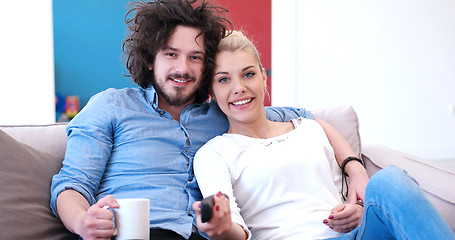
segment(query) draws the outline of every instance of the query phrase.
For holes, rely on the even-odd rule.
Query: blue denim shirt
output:
[[[67,132],[68,139],[66,153],[61,171],[53,177],[51,189],[51,208],[57,216],[56,200],[59,193],[66,189],[73,189],[81,193],[91,205],[110,193],[116,198],[147,198],[151,200],[150,213],[150,228],[171,229],[186,238],[190,236],[196,219],[192,206],[193,202],[202,199],[192,168],[193,158],[197,150],[210,139],[228,131],[228,120],[215,103],[191,104],[184,109],[178,121],[174,120],[170,114],[158,108],[158,97],[153,87],[145,90],[141,88],[109,89],[94,96],[84,108],[68,125]],[[266,113],[271,120],[284,121],[301,116],[314,119],[312,114],[303,109],[285,108],[267,108]]]

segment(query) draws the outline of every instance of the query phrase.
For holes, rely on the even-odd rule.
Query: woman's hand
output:
[[[200,230],[204,232],[212,239],[246,239],[247,235],[241,226],[237,224],[233,224],[231,218],[231,213],[229,199],[224,196],[220,191],[214,197],[214,205],[213,209],[212,218],[207,222],[203,223],[201,217],[201,202],[199,201],[193,203],[193,208],[197,216],[197,225]]]
[[[201,219],[201,203],[202,202],[198,201],[193,204],[193,208],[197,215],[197,224],[199,229],[207,234],[211,238],[221,235],[229,230],[232,224],[231,217],[231,213],[230,209],[229,200],[220,192],[214,196],[214,203],[212,217],[208,222],[203,223]]]
[[[349,232],[356,228],[360,223],[362,218],[363,212],[363,206],[357,204],[351,203],[346,204],[340,204],[333,208],[329,217],[322,222],[335,231],[344,233]]]
[[[364,197],[367,184],[369,180],[369,178],[365,169],[359,162],[355,161],[351,161],[346,165],[345,169],[349,176],[349,178],[348,199],[350,203],[354,204],[358,201],[356,200],[360,200],[364,201]]]

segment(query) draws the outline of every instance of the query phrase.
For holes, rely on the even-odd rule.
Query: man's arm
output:
[[[57,211],[60,218],[68,230],[81,236],[86,240],[100,238],[110,239],[110,237],[114,236],[113,221],[112,222],[113,213],[103,207],[107,205],[113,208],[118,208],[118,204],[111,195],[99,200],[99,201],[91,207],[86,199],[78,192],[72,189],[68,189],[60,193],[57,198]]]
[[[113,116],[111,91],[106,91],[93,96],[85,107],[71,121],[66,128],[67,136],[67,146],[62,168],[59,173],[53,176],[51,186],[51,198],[50,205],[54,214],[58,216],[56,204],[57,198],[61,192],[67,189],[73,189],[82,195],[88,201],[89,205],[95,205],[97,192],[113,147],[113,139],[112,120]]]
[[[112,219],[113,215],[111,211],[102,208],[107,205],[113,208],[117,206],[113,196],[107,196],[97,202],[96,197],[97,190],[112,150],[112,135],[111,121],[112,115],[111,107],[112,91],[105,91],[94,96],[84,108],[68,125],[67,130],[67,148],[63,166],[59,173],[53,177],[51,187],[51,201],[50,206],[55,215],[59,217],[66,227],[72,232],[82,236],[85,240],[97,237],[102,237],[105,239],[110,239],[114,232]]]

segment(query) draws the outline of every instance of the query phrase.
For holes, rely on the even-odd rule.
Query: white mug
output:
[[[119,208],[113,209],[115,213],[114,219],[115,223],[115,228],[117,233],[116,240],[136,239],[145,240],[149,240],[150,224],[150,199],[127,198],[125,199],[116,199],[119,205]]]

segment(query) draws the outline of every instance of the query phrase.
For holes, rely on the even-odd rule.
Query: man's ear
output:
[[[153,70],[153,64],[149,64],[147,65],[148,69],[149,70],[151,70],[149,71]]]

